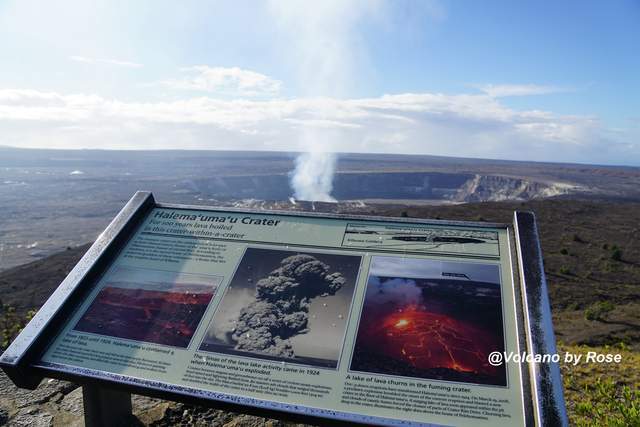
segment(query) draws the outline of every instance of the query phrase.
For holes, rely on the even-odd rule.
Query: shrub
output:
[[[640,425],[640,390],[626,386],[619,387],[613,380],[598,378],[594,384],[586,387],[592,397],[588,400],[576,403],[575,410],[577,415],[590,418],[595,416],[602,421],[607,420],[607,425],[614,426],[636,426]],[[578,425],[590,425],[587,423],[578,423]]]
[[[572,302],[567,306],[567,310],[575,311],[579,309],[580,307],[580,305],[576,302]]]
[[[616,347],[615,352],[622,354],[622,360],[619,364],[581,363],[577,365],[567,364],[561,364],[562,375],[570,425],[578,427],[613,426],[640,426],[640,392],[637,369],[640,359],[640,353],[631,351],[622,347]],[[558,343],[560,350],[582,355],[583,361],[589,351],[595,351],[601,353],[611,353],[613,349],[606,347],[569,346]]]
[[[565,275],[569,275],[571,274],[571,270],[567,267],[565,266],[561,266],[560,269],[560,273]]]
[[[564,255],[568,255],[569,251],[568,253],[568,249],[564,248],[563,247],[560,251],[561,254]]]
[[[600,301],[595,303],[588,307],[585,311],[585,317],[587,320],[594,321],[596,320],[599,321],[605,320],[609,313],[615,308],[614,304],[609,301]]]
[[[36,311],[29,311],[25,317],[20,316],[16,311],[15,308],[7,304],[3,304],[1,307],[0,318],[0,350],[6,349],[12,341],[24,327],[28,321],[32,318]]]
[[[614,247],[612,250],[611,257],[612,260],[617,261],[621,261],[622,257],[622,252],[618,247]]]

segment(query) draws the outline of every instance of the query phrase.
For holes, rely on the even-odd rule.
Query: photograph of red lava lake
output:
[[[128,268],[120,268],[114,272],[76,325],[75,330],[114,337],[165,345],[186,348],[197,328],[214,294],[219,282],[218,277],[159,271]]]
[[[381,374],[488,385],[506,386],[506,374],[504,366],[493,367],[488,362],[488,355],[494,351],[504,352],[504,345],[499,270],[498,265],[375,256],[372,261],[366,293],[350,370]]]

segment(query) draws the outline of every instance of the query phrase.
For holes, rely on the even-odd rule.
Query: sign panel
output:
[[[406,224],[395,222],[155,207],[148,214],[46,349],[37,365],[51,369],[74,369],[147,380],[178,387],[189,392],[214,392],[220,401],[249,397],[254,405],[366,423],[511,426],[525,424],[522,369],[515,363],[491,365],[490,353],[520,352],[512,266],[508,229],[465,225]]]

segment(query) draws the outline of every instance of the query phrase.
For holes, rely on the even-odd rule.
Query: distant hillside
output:
[[[0,272],[0,303],[12,305],[20,313],[24,314],[29,310],[41,306],[76,264],[90,246],[89,244],[71,248],[62,252],[57,253],[46,258]]]
[[[267,152],[188,151],[45,150],[0,147],[0,271],[55,253],[68,246],[75,246],[94,239],[136,190],[152,190],[158,200],[168,203],[199,204],[247,204],[253,200],[286,201],[293,195],[289,181],[296,153]],[[559,198],[640,201],[640,168],[611,166],[523,162],[426,156],[355,154],[338,155],[332,194],[337,200],[370,203],[402,203],[438,205],[490,201],[525,201],[544,198]]]

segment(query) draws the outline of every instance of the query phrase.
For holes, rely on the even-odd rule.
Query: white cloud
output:
[[[236,67],[227,68],[223,67],[211,67],[204,65],[183,68],[182,71],[189,74],[181,79],[166,80],[159,83],[172,89],[191,90],[209,92],[226,95],[247,96],[262,96],[266,95],[270,96],[278,94],[281,88],[282,83],[263,74],[250,70],[246,70]]]
[[[484,84],[482,85],[472,85],[476,88],[488,95],[495,98],[502,97],[518,96],[541,95],[568,91],[570,89],[556,86],[552,86],[529,84]]]
[[[81,56],[72,56],[68,58],[72,60],[72,61],[95,65],[98,64],[104,64],[124,67],[135,68],[139,68],[144,66],[139,63],[127,61],[112,59],[104,59],[92,58]]]
[[[347,152],[380,152],[551,161],[640,164],[640,146],[631,133],[609,132],[596,117],[558,114],[536,110],[514,110],[502,104],[499,99],[485,94],[465,94],[411,93],[352,99],[318,98],[283,99],[241,99],[227,100],[208,97],[195,97],[164,102],[132,102],[92,95],[6,89],[0,91],[0,144],[28,147],[91,148],[157,148],[298,150],[301,128],[314,133],[326,149]]]

